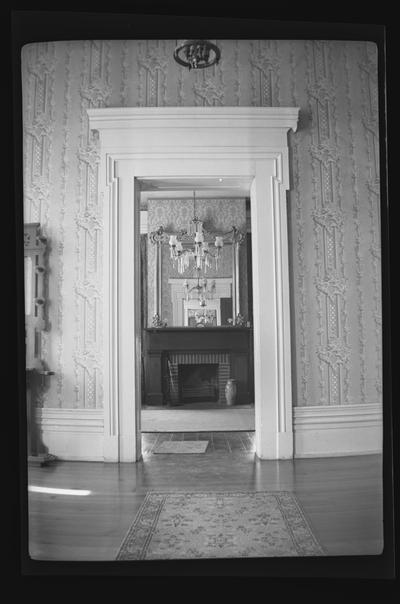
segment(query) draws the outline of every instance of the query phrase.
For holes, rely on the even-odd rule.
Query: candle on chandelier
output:
[[[175,246],[177,243],[177,236],[175,235],[170,235],[169,241],[169,245],[171,246]]]
[[[222,248],[223,246],[223,238],[220,236],[216,236],[215,241],[215,247],[219,247]]]
[[[198,243],[203,243],[204,239],[204,235],[201,232],[197,231],[195,237],[195,242]]]

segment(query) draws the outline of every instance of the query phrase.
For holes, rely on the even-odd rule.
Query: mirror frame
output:
[[[154,311],[151,323],[151,327],[166,327],[165,322],[161,319],[162,315],[162,245],[168,244],[170,234],[180,234],[167,231],[161,225],[157,230],[149,233],[148,240],[152,245],[156,246],[156,260],[154,266]],[[240,246],[245,240],[246,234],[235,226],[227,233],[214,233],[226,237],[231,234],[231,238],[223,242],[231,246],[232,266],[232,305],[233,325],[240,324],[243,320],[240,310],[240,294],[239,290],[240,276],[240,271],[239,252]]]

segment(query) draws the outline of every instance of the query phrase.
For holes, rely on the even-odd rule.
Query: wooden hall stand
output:
[[[36,404],[40,391],[44,388],[46,376],[54,375],[53,371],[48,370],[41,358],[41,332],[46,329],[45,313],[46,307],[44,276],[46,272],[46,238],[42,236],[39,223],[26,223],[24,227],[24,261],[25,283],[25,311],[26,355],[26,392],[27,414],[28,460],[29,465],[45,465],[54,460],[55,456],[41,451],[40,441],[35,419]]]

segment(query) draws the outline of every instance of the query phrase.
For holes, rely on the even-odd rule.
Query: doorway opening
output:
[[[141,433],[149,433],[162,431],[179,432],[224,431],[255,431],[254,397],[251,219],[249,179],[197,178],[137,179],[140,196],[141,357]],[[191,229],[195,220],[201,221],[203,236],[209,258],[199,266],[192,254],[197,237]],[[182,242],[187,255],[186,264],[179,266],[179,259],[174,259],[170,244],[174,237]],[[222,248],[216,250],[217,237],[223,238]]]

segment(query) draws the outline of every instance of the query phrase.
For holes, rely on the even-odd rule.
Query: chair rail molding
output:
[[[288,130],[296,131],[299,111],[297,107],[148,107],[87,109],[90,129],[98,131],[100,144],[99,190],[103,200],[104,247],[103,252],[103,313],[105,357],[104,378],[104,461],[137,461],[140,457],[140,352],[141,348],[139,247],[140,221],[139,191],[140,179],[215,178],[218,189],[218,178],[237,178],[249,182],[252,228],[254,353],[256,455],[262,459],[284,459],[293,457],[292,401],[286,191],[289,187]]]

